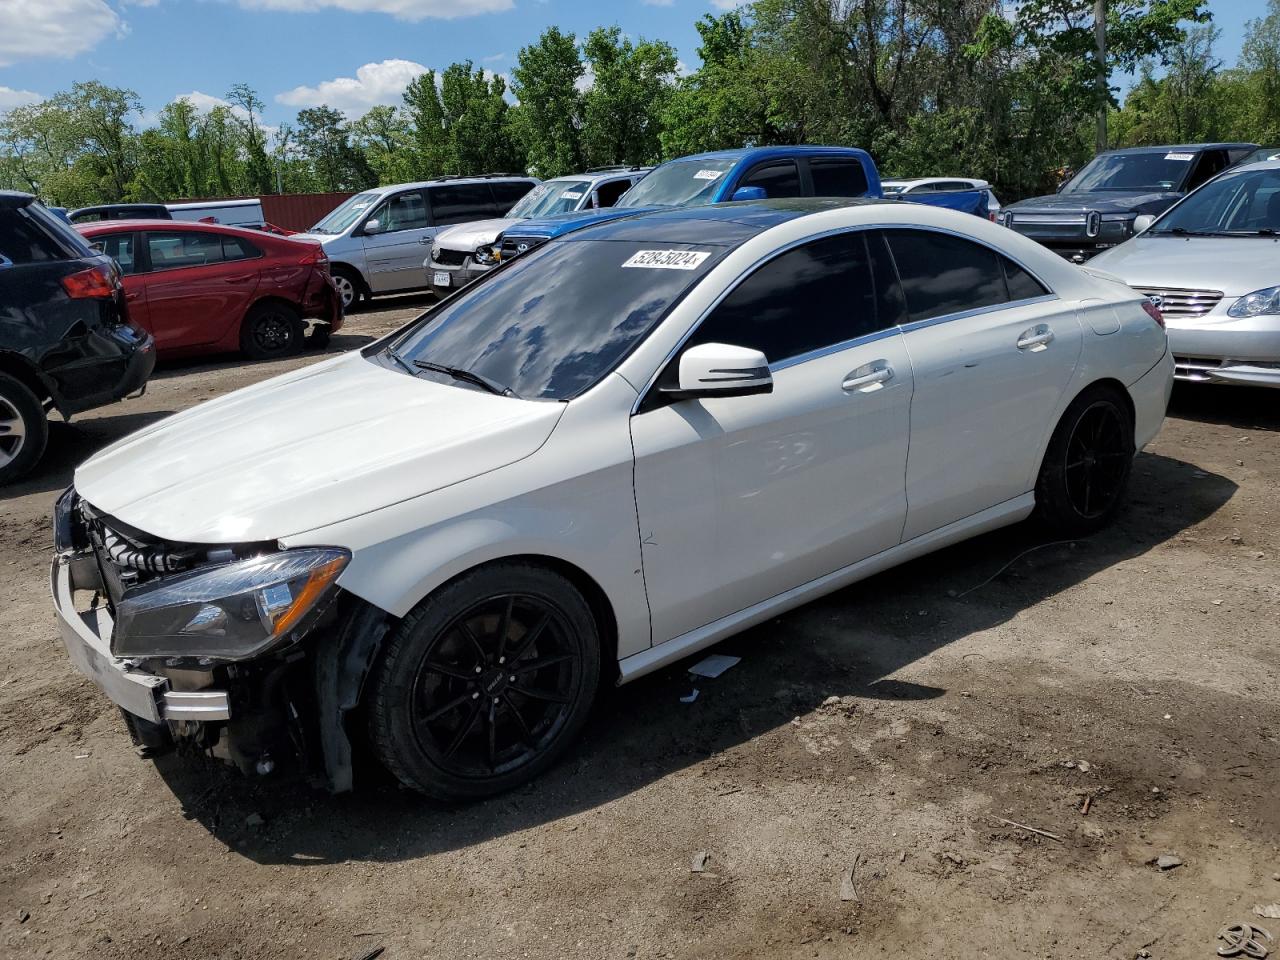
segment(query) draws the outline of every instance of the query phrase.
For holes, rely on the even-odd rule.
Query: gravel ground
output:
[[[539,782],[488,803],[452,808],[426,803],[371,775],[356,794],[334,799],[295,783],[252,782],[197,758],[137,759],[113,707],[70,667],[57,636],[47,592],[50,502],[89,452],[164,415],[316,359],[315,352],[283,363],[216,362],[163,367],[144,396],[54,428],[49,455],[34,477],[0,495],[0,956],[117,959],[357,957],[384,945],[384,958],[1032,957],[1212,958],[1222,925],[1248,918],[1280,931],[1252,908],[1280,901],[1280,565],[1280,393],[1179,388],[1163,432],[1136,463],[1130,501],[1116,525],[1089,541],[1048,546],[1027,526],[983,537],[874,578],[720,644],[744,661],[682,704],[691,680],[678,666],[605,695],[581,744]],[[329,352],[355,348],[411,317],[426,301],[408,297],[354,315]],[[1162,872],[1151,860],[1174,854],[1183,864]],[[708,853],[705,872],[689,868],[697,852]]]

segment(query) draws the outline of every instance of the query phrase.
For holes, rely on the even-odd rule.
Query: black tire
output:
[[[1036,519],[1057,536],[1074,537],[1092,534],[1110,521],[1123,500],[1135,453],[1133,416],[1126,397],[1119,389],[1105,385],[1095,385],[1082,392],[1067,408],[1052,435],[1036,484]]]
[[[332,333],[331,329],[328,324],[320,323],[314,324],[307,338],[308,346],[313,348],[322,350],[327,349],[331,341]]]
[[[479,799],[505,791],[532,779],[556,761],[586,723],[600,677],[600,634],[589,606],[572,584],[552,571],[525,563],[499,563],[478,569],[445,586],[416,606],[392,632],[370,679],[369,718],[371,742],[380,761],[405,785],[438,800]]]
[[[48,437],[48,424],[44,409],[40,401],[26,385],[11,376],[0,374],[0,485],[17,480],[34,466],[44,452]]]
[[[304,338],[304,329],[298,311],[286,303],[275,301],[268,301],[251,307],[243,322],[240,339],[241,350],[249,358],[255,360],[272,360],[294,355],[302,349]]]
[[[330,271],[338,287],[343,309],[347,313],[352,312],[358,308],[363,301],[367,299],[368,293],[363,280],[355,270],[344,266],[334,266]]]

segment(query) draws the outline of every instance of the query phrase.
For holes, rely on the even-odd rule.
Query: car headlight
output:
[[[496,246],[489,246],[479,247],[472,256],[475,262],[488,266],[496,265],[500,260],[500,254]]]
[[[1243,318],[1263,315],[1280,314],[1280,286],[1275,286],[1255,291],[1244,296],[1235,301],[1227,312],[1230,317]]]
[[[191,573],[132,590],[116,605],[112,652],[119,657],[200,657],[228,661],[247,660],[304,632],[324,608],[322,602],[332,596],[334,582],[350,560],[349,552],[334,548],[302,548],[248,559]]]

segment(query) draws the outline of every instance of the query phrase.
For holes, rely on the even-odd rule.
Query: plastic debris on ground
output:
[[[712,654],[690,667],[688,672],[695,676],[713,679],[718,677],[741,661],[740,657],[718,654]]]

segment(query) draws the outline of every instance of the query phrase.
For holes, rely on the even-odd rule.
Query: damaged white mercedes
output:
[[[1095,531],[1119,509],[1133,458],[1161,427],[1173,369],[1158,309],[1122,284],[1078,269],[1018,234],[949,210],[874,201],[777,201],[666,211],[581,230],[519,257],[375,344],[203,404],[126,438],[84,462],[56,506],[52,589],[63,638],[72,661],[120,707],[135,742],[154,754],[178,746],[212,753],[256,774],[295,769],[350,790],[354,758],[372,756],[409,787],[440,798],[480,797],[513,787],[551,765],[584,726],[601,685],[632,680],[822,594],[924,553],[1032,515],[1068,537]]]

